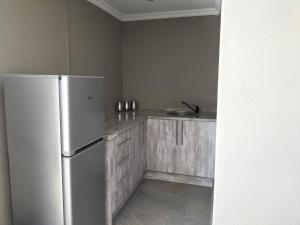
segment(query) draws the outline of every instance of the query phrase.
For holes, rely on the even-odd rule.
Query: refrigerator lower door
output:
[[[105,225],[105,141],[102,141],[71,157],[64,157],[63,160],[64,193],[65,221],[65,225]]]

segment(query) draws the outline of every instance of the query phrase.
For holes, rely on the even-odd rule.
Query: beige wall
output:
[[[14,0],[0,0],[0,225],[11,225],[10,198],[8,176],[7,154],[5,137],[3,104],[2,75],[6,73],[61,74],[66,74],[68,70],[67,31],[70,30],[70,71],[75,74],[104,75],[107,77],[107,88],[106,93],[107,99],[107,103],[119,98],[122,94],[121,58],[121,43],[120,39],[121,25],[118,21],[101,10],[83,0],[69,0],[69,29],[66,27],[67,9],[65,0],[28,0],[24,1]],[[107,104],[107,110],[110,110],[111,105]]]
[[[131,22],[123,24],[123,57],[124,97],[129,99],[133,98],[139,101],[141,108],[152,109],[163,109],[169,107],[174,107],[181,106],[180,102],[184,100],[192,103],[202,105],[206,111],[215,111],[217,100],[218,60],[219,34],[219,17],[213,16],[207,16],[205,17],[184,18]]]
[[[118,99],[122,99],[122,66],[121,62],[122,60],[121,41],[122,37],[121,22],[86,1],[80,0],[69,0],[69,29],[70,51],[70,73],[73,74],[100,75],[105,76],[106,88],[105,92],[106,100],[106,107],[107,111],[112,111],[114,103]]]

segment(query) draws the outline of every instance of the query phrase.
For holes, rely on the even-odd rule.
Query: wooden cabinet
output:
[[[176,143],[177,141],[176,129],[177,125],[177,120],[168,120],[148,119],[147,130],[147,169],[153,171],[165,172],[170,173],[174,173],[176,166],[174,160],[176,156],[176,152],[178,147]]]
[[[143,177],[146,170],[161,172],[165,174],[186,175],[184,179],[187,177],[208,178],[213,178],[214,173],[215,141],[216,123],[208,121],[185,120],[169,119],[149,119],[144,121],[138,122],[129,128],[122,130],[116,137],[111,140],[107,141],[106,148],[107,155],[106,156],[106,174],[107,194],[106,203],[107,225],[111,225],[113,216],[116,214],[133,192]]]
[[[180,150],[177,155],[177,161],[184,162],[184,163],[177,163],[176,173],[194,176],[205,177],[210,178],[214,178],[215,147],[216,137],[216,122],[186,121],[182,121],[182,142],[180,148]]]
[[[146,162],[147,164],[146,157],[145,138],[146,126],[146,122],[142,122],[144,123],[139,123],[138,125],[131,129],[131,134],[133,146],[132,144],[132,156],[131,177],[131,189],[135,188],[136,184],[139,183],[143,176],[146,170]]]
[[[119,210],[129,197],[143,177],[146,167],[146,159],[145,136],[145,122],[140,122],[130,128],[123,131],[115,138],[113,140],[107,141],[106,148],[107,153],[106,158],[107,195],[106,202],[107,225],[111,225],[113,215]]]
[[[215,136],[216,128],[216,122],[206,122],[190,120],[154,119],[149,119],[148,122],[147,145],[147,158],[148,170],[200,177],[213,178],[214,174]]]
[[[115,205],[117,206],[121,204],[125,199],[130,189],[130,174],[131,170],[132,146],[132,137],[131,137],[129,132],[124,132],[124,134],[120,135],[122,137],[117,137],[117,142],[115,158],[115,169],[116,173],[115,177],[116,189],[115,198],[116,202]]]

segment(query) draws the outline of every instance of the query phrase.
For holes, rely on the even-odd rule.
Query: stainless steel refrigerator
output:
[[[4,80],[5,105],[10,174],[13,216],[13,225],[105,225],[105,161],[104,122],[103,77],[96,77],[48,75],[9,75]]]

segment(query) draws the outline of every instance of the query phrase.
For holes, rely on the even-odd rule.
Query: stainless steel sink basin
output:
[[[168,115],[181,117],[188,116],[192,116],[196,115],[196,113],[190,110],[180,109],[168,109],[166,110]]]

